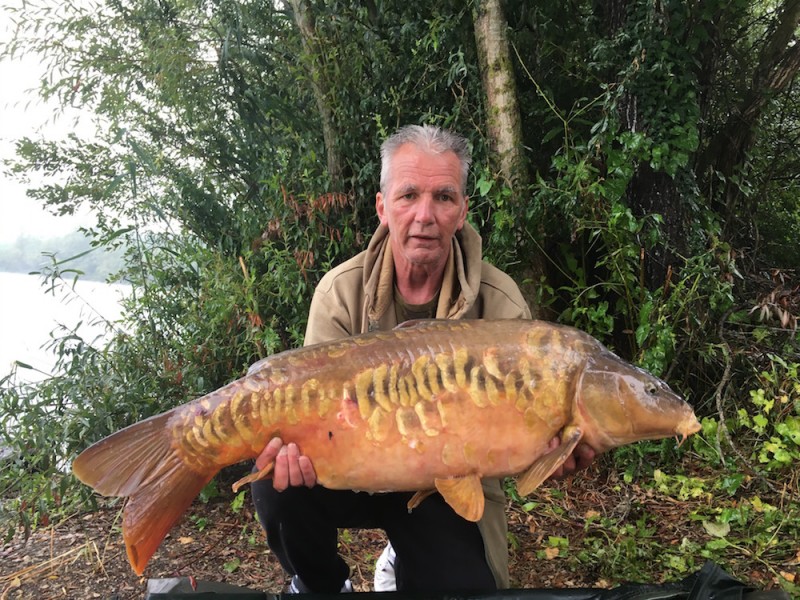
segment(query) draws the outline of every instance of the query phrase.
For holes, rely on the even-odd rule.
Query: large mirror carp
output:
[[[132,425],[100,441],[79,454],[72,467],[77,477],[103,495],[128,497],[123,520],[123,534],[131,566],[140,575],[162,540],[203,488],[223,467],[256,457],[274,436],[295,444],[312,460],[319,484],[329,488],[371,492],[416,491],[410,509],[437,490],[461,517],[475,521],[482,517],[484,504],[480,478],[516,475],[519,494],[528,495],[561,465],[581,440],[600,452],[640,440],[677,436],[680,441],[701,428],[690,406],[657,378],[617,357],[591,336],[576,329],[546,322],[521,320],[475,321],[412,321],[391,331],[375,332],[280,353],[256,363],[244,377],[198,399]],[[271,465],[236,484],[270,476]],[[555,435],[562,440],[557,449],[548,448]]]

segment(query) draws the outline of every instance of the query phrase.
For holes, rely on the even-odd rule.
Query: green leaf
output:
[[[727,523],[721,523],[704,520],[702,523],[704,529],[711,535],[718,538],[726,538],[730,532],[730,525]]]
[[[753,416],[754,430],[760,433],[763,433],[769,423],[768,419],[762,414],[758,414]]]
[[[800,417],[789,416],[785,422],[776,424],[775,427],[776,432],[785,438],[789,439],[796,445],[800,446]]]
[[[231,503],[231,509],[237,513],[241,511],[244,505],[245,498],[246,494],[246,490],[242,490],[244,491],[239,492],[236,496]]]
[[[228,561],[223,564],[223,568],[226,572],[231,573],[235,572],[240,567],[241,561],[238,557],[236,557]]]
[[[745,478],[743,474],[739,473],[735,473],[726,476],[721,479],[720,483],[720,487],[728,493],[732,495],[735,494],[744,481]]]
[[[494,184],[493,180],[487,179],[482,176],[478,182],[477,182],[476,186],[478,190],[480,196],[487,196]]]
[[[720,539],[715,539],[710,541],[706,543],[705,547],[710,550],[720,550],[725,548],[729,546],[729,544],[727,540],[723,538],[718,538]]]
[[[201,491],[199,495],[199,499],[204,503],[208,503],[212,499],[220,496],[220,492],[216,480],[212,479]]]

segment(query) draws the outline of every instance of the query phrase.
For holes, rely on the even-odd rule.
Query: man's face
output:
[[[431,269],[444,265],[449,255],[452,237],[463,227],[467,212],[468,198],[462,194],[461,166],[454,152],[436,154],[427,152],[412,144],[403,144],[392,156],[385,197],[380,191],[376,197],[376,207],[381,224],[388,226],[391,234],[393,257],[399,268],[421,266]]]

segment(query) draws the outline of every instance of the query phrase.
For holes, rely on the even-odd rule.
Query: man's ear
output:
[[[381,225],[387,225],[387,217],[385,211],[385,206],[383,197],[381,191],[376,194],[376,212],[378,216]]]
[[[460,216],[460,221],[457,228],[457,231],[460,231],[463,227],[466,220],[467,212],[468,214],[469,197],[465,195],[464,200],[464,204],[462,212]]]

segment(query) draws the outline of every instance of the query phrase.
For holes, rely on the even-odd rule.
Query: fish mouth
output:
[[[702,426],[693,413],[692,414],[679,422],[676,428],[676,437],[679,447],[684,443],[689,436],[699,431]]]

